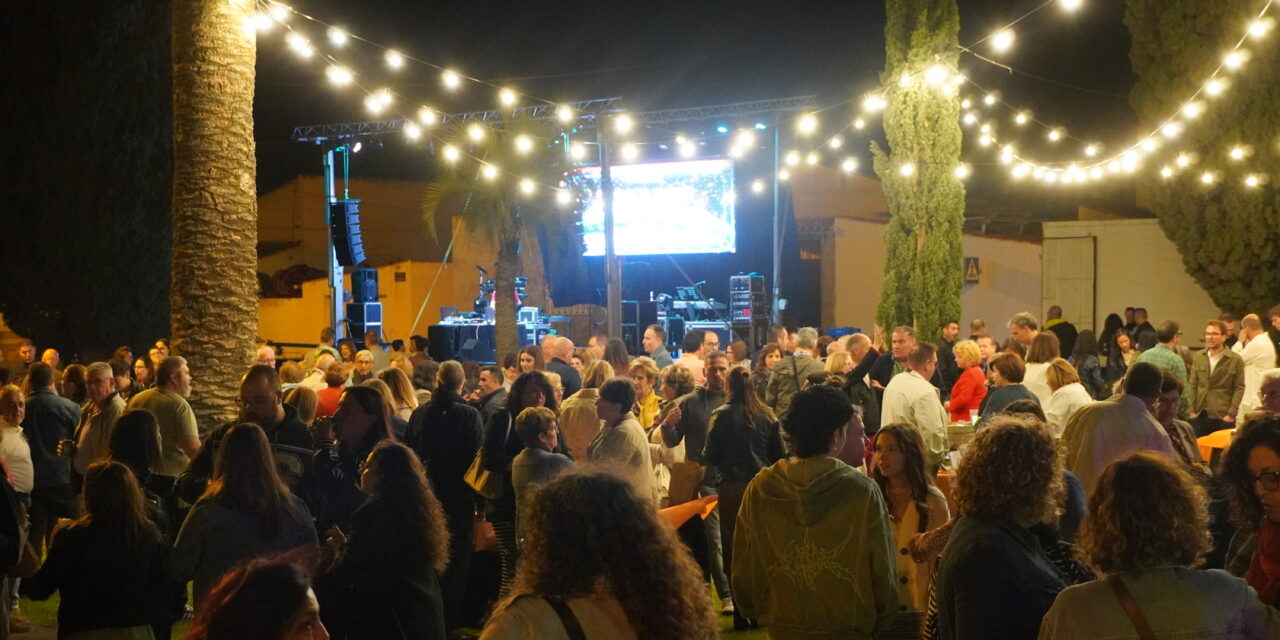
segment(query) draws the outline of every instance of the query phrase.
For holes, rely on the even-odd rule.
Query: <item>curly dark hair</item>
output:
[[[366,507],[381,506],[402,515],[405,526],[413,530],[412,537],[422,542],[427,561],[437,573],[443,573],[449,562],[449,538],[442,506],[428,483],[423,466],[411,448],[393,440],[383,440],[377,444],[369,456],[366,470],[377,478]]]
[[[994,416],[967,447],[955,474],[951,499],[960,515],[977,514],[1009,518],[1018,521],[1044,521],[1054,514],[1063,483],[1061,465],[1053,439],[1044,423],[1024,414]]]
[[[896,446],[904,458],[904,474],[911,487],[911,497],[918,514],[918,532],[923,533],[929,529],[929,511],[927,503],[928,488],[931,483],[925,469],[924,444],[920,433],[916,427],[907,423],[894,423],[882,426],[875,436],[875,444],[879,446],[881,437],[887,434],[893,437]],[[888,479],[882,475],[878,465],[872,464],[871,474],[883,494],[887,495]]]
[[[510,598],[498,606],[499,612],[521,595],[551,596],[566,600],[605,591],[618,600],[637,638],[710,638],[718,634],[718,622],[698,566],[671,529],[648,503],[635,497],[628,483],[606,473],[575,473],[543,486],[533,497],[525,530],[527,539]]]
[[[286,558],[253,559],[231,570],[219,582],[204,599],[187,636],[187,640],[239,640],[243,638],[277,639],[285,637],[308,603],[311,586],[310,572],[299,563]]]
[[[524,393],[527,388],[534,387],[540,390],[544,397],[544,406],[558,413],[559,409],[555,397],[555,392],[547,378],[541,371],[535,370],[521,374],[513,384],[508,394],[507,407],[513,417],[518,416],[521,411],[528,407],[524,403]]]
[[[1206,494],[1190,474],[1164,457],[1148,452],[1139,452],[1111,464],[1104,470],[1090,499],[1088,514],[1082,524],[1078,546],[1095,568],[1106,573],[1138,570],[1168,565],[1193,566],[1210,548]]]
[[[1232,518],[1236,525],[1247,530],[1256,530],[1260,525],[1264,517],[1262,506],[1254,490],[1256,481],[1248,468],[1248,459],[1251,452],[1258,447],[1267,447],[1280,454],[1280,416],[1273,416],[1252,421],[1243,429],[1244,433],[1227,450],[1226,459],[1222,474],[1223,486],[1228,497]]]
[[[842,391],[825,385],[817,385],[796,393],[789,410],[782,420],[782,435],[788,450],[797,457],[804,458],[826,454],[831,444],[833,435],[847,424],[855,413],[852,404]]]

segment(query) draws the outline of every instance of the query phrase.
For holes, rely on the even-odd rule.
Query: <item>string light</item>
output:
[[[450,69],[447,69],[441,72],[441,81],[445,88],[450,90],[457,89],[461,83],[461,77],[457,72]]]
[[[807,135],[812,134],[818,128],[818,121],[816,116],[812,114],[806,114],[797,121],[797,130],[801,133]]]
[[[1207,82],[1204,86],[1204,91],[1207,95],[1215,97],[1221,95],[1225,88],[1225,84],[1223,80],[1214,78]]]
[[[397,51],[388,49],[385,53],[384,56],[385,61],[390,68],[394,70],[400,70],[404,65],[404,56]]]
[[[270,8],[270,12],[271,16],[275,21],[283,23],[288,17],[290,13],[288,7],[278,3],[271,3]]]
[[[853,127],[857,130],[863,130],[866,125],[865,121],[861,118],[857,118],[852,123]]]
[[[1266,36],[1274,26],[1274,19],[1270,17],[1265,17],[1254,21],[1249,25],[1248,32],[1248,36],[1258,39]]]
[[[369,94],[364,99],[364,104],[367,110],[373,115],[380,115],[386,106],[375,94]]]
[[[1212,185],[1216,180],[1216,176],[1211,172],[1207,171],[1201,174],[1200,180],[1203,184],[1208,185]]]
[[[1059,0],[1058,4],[1064,11],[1071,12],[1077,11],[1083,5],[1083,0]]]
[[[623,159],[629,161],[635,161],[639,156],[639,150],[638,146],[632,143],[627,143],[622,146],[620,150],[620,154]]]
[[[1237,70],[1244,64],[1247,58],[1246,53],[1242,50],[1237,50],[1228,53],[1223,58],[1223,66],[1230,70]]]
[[[458,148],[452,145],[445,145],[441,150],[441,154],[444,159],[450,163],[455,162],[460,158],[460,152]]]
[[[470,139],[475,142],[479,142],[485,137],[485,133],[484,129],[481,125],[473,123],[467,127],[467,134]]]
[[[556,198],[558,203],[562,205],[566,205],[570,203],[572,199],[572,195],[570,191],[566,189],[559,189],[556,194]]]
[[[1244,159],[1246,155],[1246,151],[1244,147],[1237,145],[1229,149],[1229,158],[1234,161],[1239,161]]]
[[[436,124],[438,120],[438,117],[435,111],[429,107],[423,106],[418,111],[418,119],[424,126],[432,126]]]
[[[912,162],[903,162],[899,167],[899,174],[904,177],[909,177],[915,174],[916,170],[916,165]]]
[[[939,85],[947,81],[950,76],[950,73],[947,68],[939,64],[935,64],[926,69],[924,76],[926,83],[932,85]]]
[[[1027,112],[1020,112],[1015,115],[1014,122],[1018,125],[1023,125],[1027,124],[1030,118]]]
[[[347,33],[338,27],[329,27],[326,32],[327,38],[333,46],[340,48],[344,46],[348,41],[349,37]]]
[[[286,34],[285,39],[289,47],[294,50],[297,54],[305,59],[309,58],[313,55],[314,51],[309,42],[301,34],[291,31]]]
[[[983,101],[985,105],[990,106],[994,105],[998,99],[994,94],[988,94],[984,96]]]
[[[332,84],[339,86],[345,86],[351,83],[353,79],[352,73],[344,67],[336,65],[330,65],[326,70],[326,75]]]
[[[1176,165],[1181,168],[1185,168],[1189,166],[1192,162],[1192,157],[1185,153],[1179,153],[1175,160]]]
[[[1195,119],[1203,113],[1203,104],[1199,102],[1189,102],[1184,105],[1181,111],[1182,115],[1188,119]]]
[[[505,87],[500,89],[498,93],[499,102],[504,106],[511,107],[515,105],[518,99],[517,94],[514,90]]]
[[[499,169],[494,165],[485,163],[482,167],[481,172],[482,176],[488,180],[491,181],[495,180],[499,174]]]
[[[695,143],[688,140],[687,140],[680,143],[678,148],[680,155],[686,158],[693,158],[697,153],[697,147]]]
[[[801,159],[800,155],[798,151],[793,150],[787,152],[784,157],[784,162],[788,165],[793,166],[799,164]]]
[[[560,122],[564,124],[568,124],[574,121],[576,115],[573,108],[568,105],[560,105],[556,111],[557,117]]]
[[[1259,186],[1261,181],[1259,176],[1255,174],[1248,174],[1244,180],[1245,185],[1250,188],[1255,188]]]
[[[1090,144],[1085,147],[1084,152],[1086,156],[1090,157],[1094,157],[1098,154],[1099,150],[1097,144]]]
[[[828,145],[832,150],[838,149],[842,146],[843,142],[843,138],[839,136],[834,136],[828,141]]]
[[[735,141],[735,145],[744,149],[755,146],[756,142],[756,136],[754,130],[750,129],[742,129],[736,136]]]
[[[995,33],[991,38],[991,45],[994,51],[1002,53],[1010,49],[1014,43],[1015,39],[1015,35],[1012,30],[1006,28]]]
[[[841,168],[846,174],[851,174],[857,170],[858,166],[858,160],[853,157],[848,157],[841,163]]]
[[[514,143],[517,151],[523,154],[528,153],[533,147],[533,141],[528,135],[521,134],[516,137]]]
[[[1062,136],[1062,132],[1058,129],[1051,129],[1047,135],[1048,140],[1052,142],[1058,142]]]
[[[418,140],[421,136],[422,132],[422,128],[414,122],[407,122],[402,129],[409,140]]]
[[[1172,168],[1166,165],[1160,169],[1160,176],[1165,179],[1168,179],[1172,177],[1174,172]]]
[[[526,195],[534,193],[536,187],[534,182],[527,178],[523,178],[518,181],[518,186],[521,192]]]
[[[586,146],[580,143],[574,142],[569,146],[569,154],[572,160],[583,160],[586,156]]]
[[[882,111],[887,107],[887,103],[884,97],[877,93],[872,93],[865,97],[862,104],[864,110],[871,112],[877,112]]]
[[[759,194],[764,192],[766,187],[764,181],[760,179],[757,179],[752,182],[751,188],[753,192]]]
[[[805,161],[808,165],[813,166],[817,164],[820,160],[820,156],[815,152],[810,152],[806,157]]]
[[[780,181],[785,181],[789,180],[790,176],[790,171],[786,169],[782,169],[778,171],[777,176]]]
[[[616,132],[622,134],[627,134],[634,128],[634,121],[631,116],[624,114],[620,114],[614,118],[614,127]]]
[[[961,180],[967,179],[971,174],[971,169],[970,165],[962,163],[955,167],[954,172],[955,177]]]

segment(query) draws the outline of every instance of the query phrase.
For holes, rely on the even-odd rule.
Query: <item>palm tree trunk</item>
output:
[[[251,357],[257,329],[256,239],[257,235],[256,168],[252,109],[254,96],[256,41],[245,24],[253,9],[252,0],[187,0],[173,3],[173,163],[173,247],[170,290],[171,332],[176,353],[187,358],[194,379],[191,402],[202,432],[236,415],[237,383]]]
[[[520,343],[516,319],[517,311],[514,296],[515,278],[519,263],[519,232],[500,234],[495,279],[496,293],[495,297],[496,347],[498,362],[504,355],[515,353],[520,347]]]

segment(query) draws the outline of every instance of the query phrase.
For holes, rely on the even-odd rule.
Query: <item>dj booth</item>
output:
[[[440,323],[429,327],[427,336],[429,341],[428,354],[436,361],[454,360],[463,361],[472,360],[482,364],[497,364],[496,341],[496,326],[493,321],[485,317],[475,318],[473,314],[448,316]],[[521,347],[540,343],[543,337],[551,332],[551,323],[559,317],[540,317],[537,307],[522,307],[519,313],[519,343]]]

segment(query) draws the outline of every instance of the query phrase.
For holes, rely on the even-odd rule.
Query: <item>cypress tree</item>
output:
[[[1280,178],[1280,108],[1280,85],[1275,80],[1280,51],[1275,42],[1246,42],[1253,57],[1242,70],[1227,75],[1228,91],[1215,98],[1201,96],[1208,109],[1175,141],[1166,143],[1167,153],[1160,154],[1170,160],[1181,150],[1198,156],[1198,163],[1165,181],[1155,173],[1160,167],[1147,167],[1149,177],[1138,182],[1140,191],[1167,236],[1177,246],[1187,270],[1221,308],[1235,313],[1262,312],[1280,299],[1280,215],[1274,181]],[[1220,63],[1225,50],[1235,43],[1258,8],[1256,2],[1240,0],[1207,3],[1202,0],[1129,0],[1125,20],[1132,36],[1131,63],[1139,79],[1129,98],[1145,130],[1151,130],[1178,109]],[[1272,182],[1260,188],[1248,188],[1242,183],[1249,173],[1270,175]],[[1236,144],[1250,146],[1252,155],[1237,163],[1228,159],[1229,149]],[[1207,186],[1199,180],[1204,171],[1220,171],[1216,184]]]
[[[886,247],[885,280],[877,311],[878,322],[887,329],[899,325],[915,326],[922,340],[935,340],[942,320],[958,321],[961,310],[962,270],[965,188],[955,173],[963,141],[959,124],[959,99],[951,82],[931,83],[925,80],[924,71],[936,64],[953,71],[957,62],[959,18],[955,0],[886,0],[886,64],[881,79],[887,91],[888,106],[882,119],[889,151],[872,142],[875,170],[881,181],[891,217],[883,235]],[[906,75],[910,82],[899,82]]]

